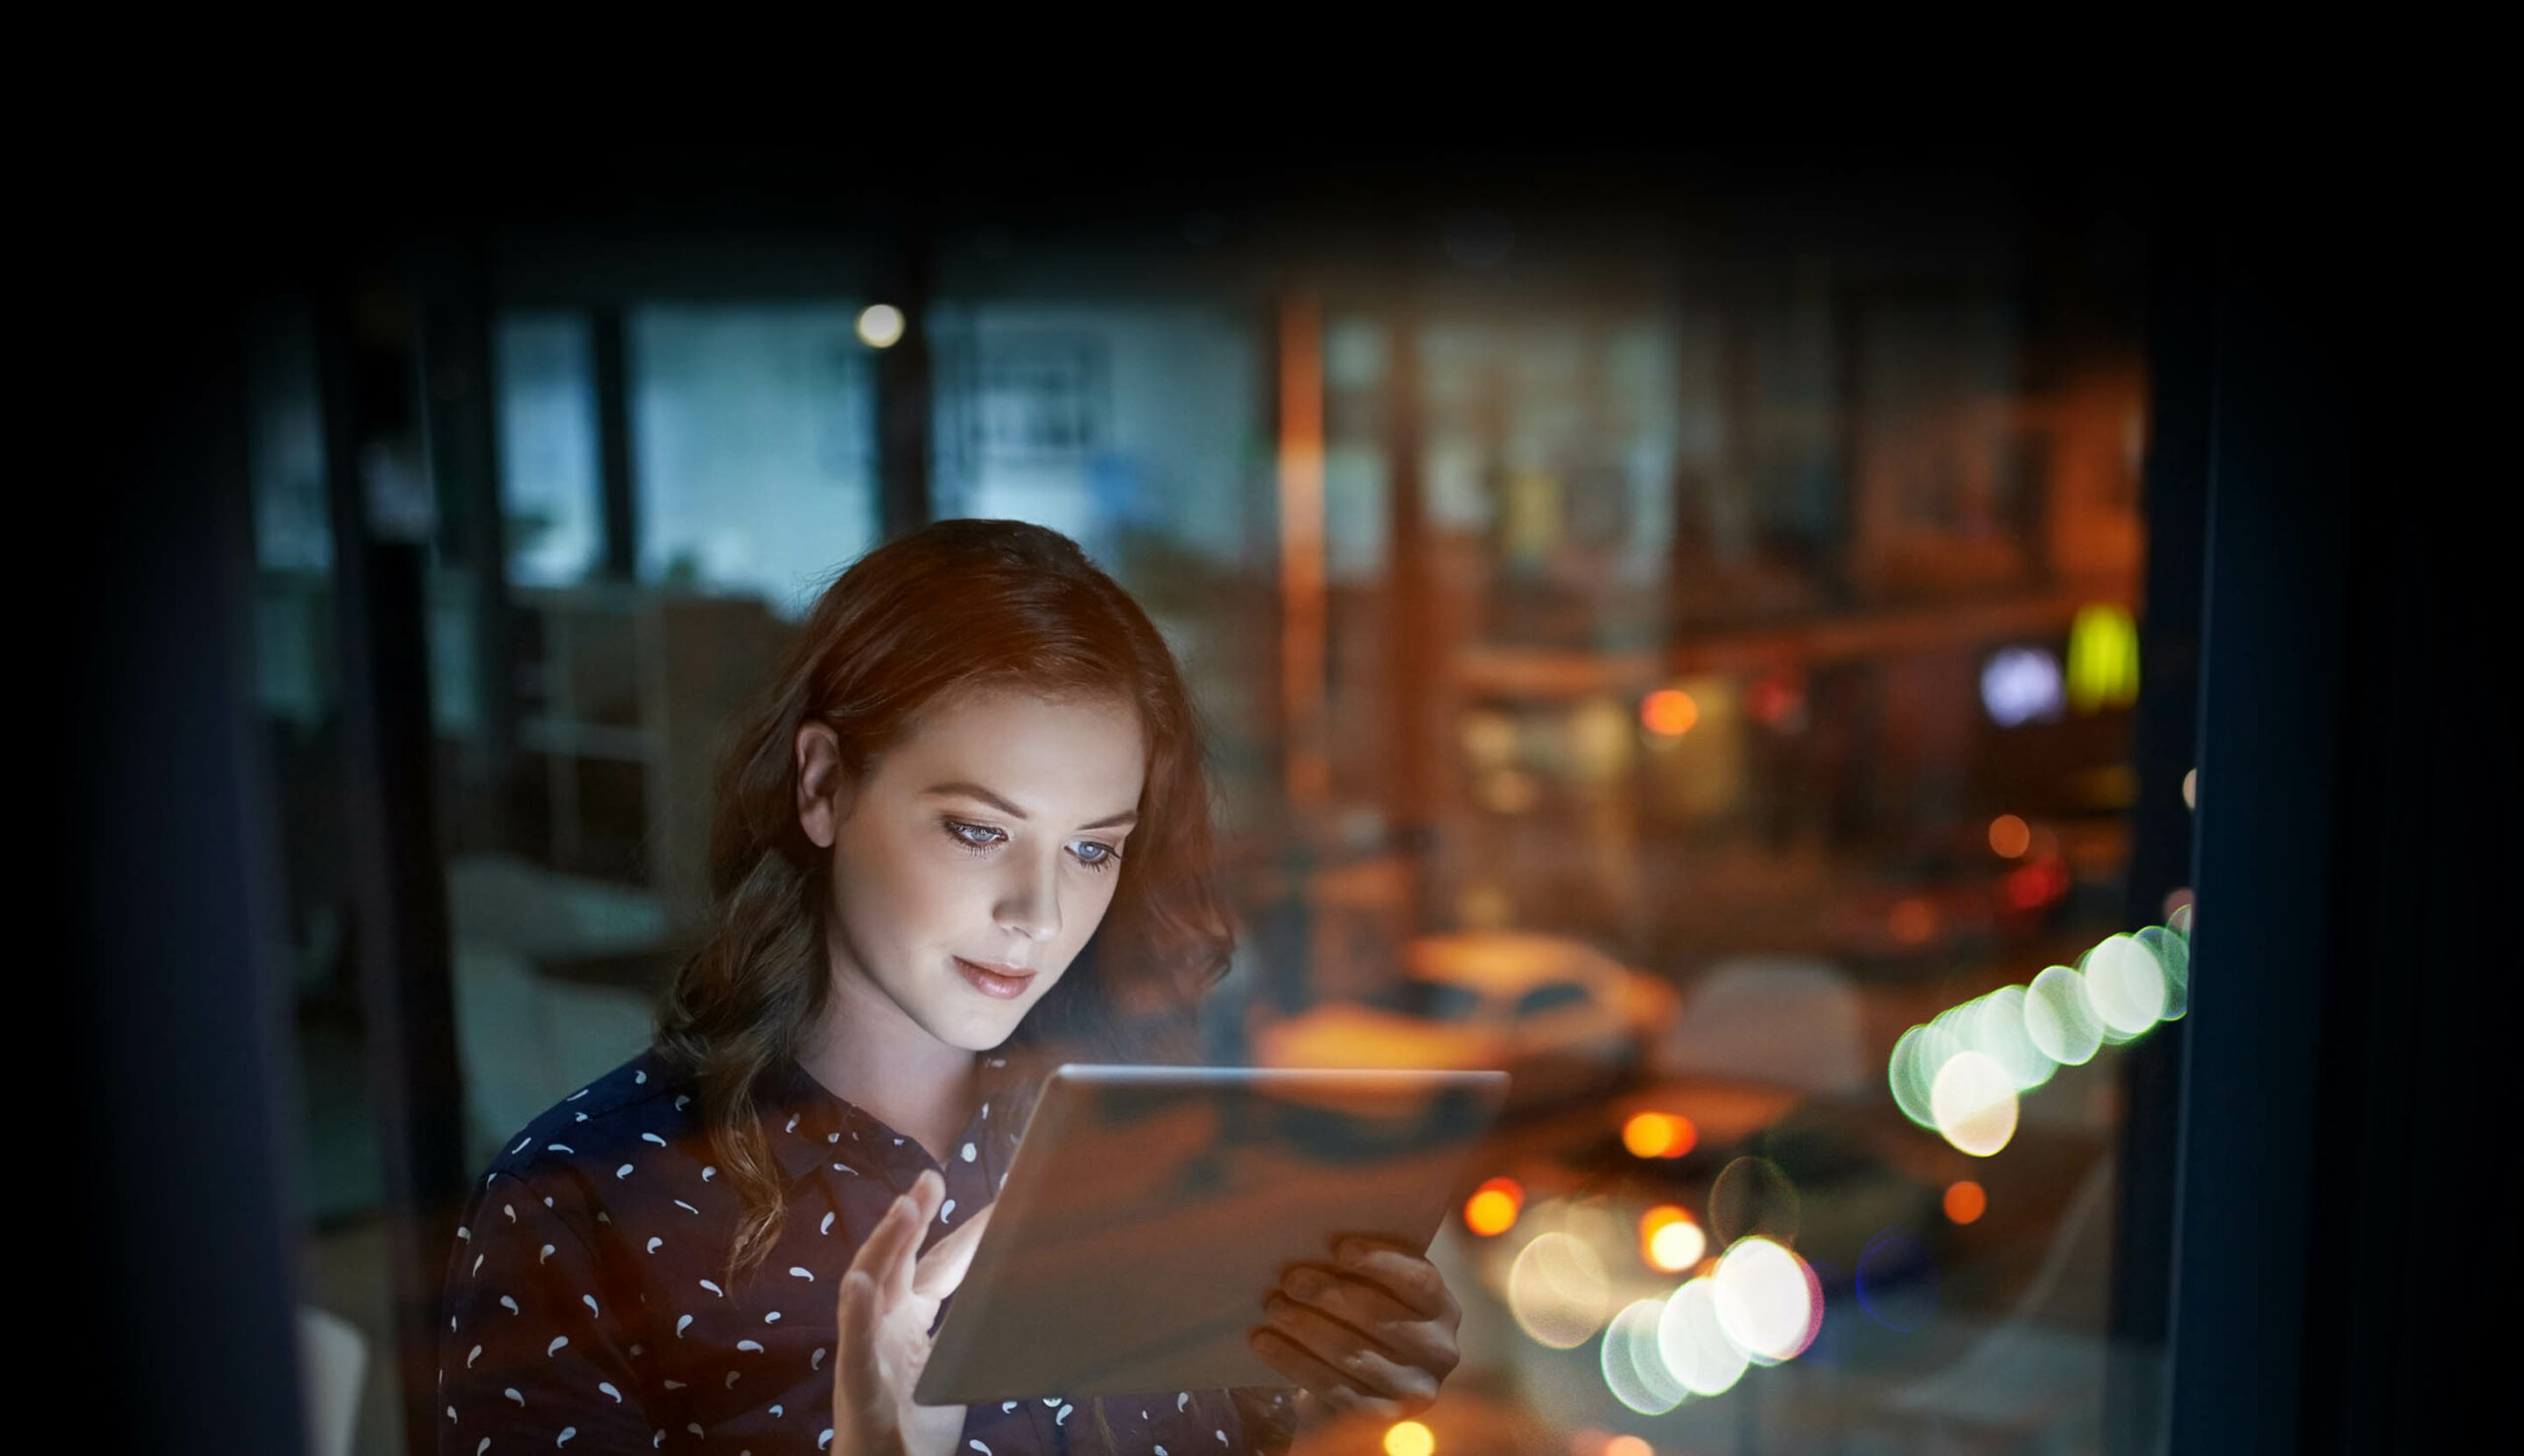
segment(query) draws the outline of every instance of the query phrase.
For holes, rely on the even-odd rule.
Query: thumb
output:
[[[926,1297],[942,1299],[958,1287],[968,1270],[978,1244],[997,1207],[993,1205],[986,1208],[953,1232],[939,1240],[917,1260],[911,1284],[915,1293]]]

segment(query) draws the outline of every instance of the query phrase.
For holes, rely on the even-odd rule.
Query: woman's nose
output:
[[[1000,926],[1038,943],[1048,941],[1058,935],[1061,927],[1061,914],[1058,897],[1058,851],[1035,862],[1021,862],[1015,866],[995,909],[995,917]]]

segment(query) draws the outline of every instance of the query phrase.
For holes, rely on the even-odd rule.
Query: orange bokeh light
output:
[[[1641,719],[1644,727],[1650,732],[1662,737],[1678,737],[1688,732],[1696,724],[1699,716],[1699,706],[1690,695],[1682,690],[1669,688],[1649,692],[1641,703]]]
[[[1627,1119],[1622,1129],[1622,1140],[1627,1149],[1639,1157],[1674,1158],[1689,1152],[1697,1144],[1697,1129],[1689,1119],[1675,1114],[1640,1111]]]
[[[1960,1180],[1950,1185],[1942,1196],[1943,1211],[1950,1220],[1957,1224],[1969,1224],[1983,1215],[1987,1207],[1987,1195],[1982,1186],[1974,1180]]]
[[[2020,816],[2011,813],[1999,815],[1991,822],[1988,831],[1988,841],[1993,852],[2002,858],[2013,859],[2022,857],[2030,847],[2032,838],[2030,826]]]
[[[1652,1448],[1644,1438],[1631,1434],[1623,1434],[1615,1437],[1603,1447],[1603,1456],[1653,1456]]]
[[[1674,1205],[1660,1205],[1648,1210],[1642,1215],[1638,1229],[1643,1260],[1650,1267],[1666,1273],[1678,1273],[1700,1259],[1706,1250],[1706,1239],[1686,1210]]]
[[[1521,1211],[1522,1189],[1514,1180],[1503,1176],[1485,1181],[1467,1201],[1464,1210],[1466,1226],[1477,1235],[1495,1236],[1512,1227]]]
[[[1894,938],[1904,944],[1915,945],[1925,943],[1936,934],[1937,918],[1933,907],[1926,899],[1910,898],[1901,901],[1892,908],[1888,927]]]

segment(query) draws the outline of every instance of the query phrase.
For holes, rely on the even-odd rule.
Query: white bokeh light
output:
[[[1820,1314],[1815,1297],[1817,1286],[1799,1257],[1772,1239],[1755,1236],[1739,1240],[1720,1259],[1710,1277],[1717,1316],[1729,1339],[1752,1357],[1775,1364],[1794,1357],[1807,1347],[1817,1330]]]
[[[858,315],[856,325],[857,336],[871,348],[884,349],[899,341],[905,330],[906,320],[901,309],[882,303],[867,306]]]
[[[1604,1268],[1591,1247],[1567,1233],[1555,1231],[1539,1234],[1518,1253],[1508,1277],[1508,1300],[1511,1314],[1525,1334],[1552,1349],[1575,1349],[1603,1325],[1610,1291]]]
[[[2060,1066],[2033,1041],[2028,1031],[2025,1015],[2027,989],[2010,984],[1972,1002],[1959,1036],[1967,1048],[1989,1057],[2004,1068],[2019,1092],[2032,1090],[2048,1081]]]
[[[1600,1353],[1605,1384],[1614,1396],[1630,1409],[1645,1416],[1662,1415],[1681,1403],[1689,1392],[1666,1366],[1657,1343],[1657,1325],[1667,1301],[1652,1297],[1636,1301],[1619,1312],[1607,1327]]]
[[[1750,1362],[1747,1352],[1733,1342],[1719,1319],[1710,1279],[1689,1280],[1666,1303],[1657,1324],[1657,1347],[1668,1370],[1692,1393],[1707,1396],[1722,1394],[1739,1380]]]
[[[2123,1040],[2139,1035],[2154,1026],[2163,1015],[2167,1002],[2163,968],[2146,946],[2128,935],[2114,935],[2090,951],[2083,966],[2089,1001],[2103,1023],[2106,1039]]]
[[[2085,979],[2069,967],[2054,965],[2039,973],[2028,990],[2023,1010],[2028,1038],[2043,1055],[2062,1066],[2079,1066],[2092,1058],[2101,1043],[2101,1026],[2089,1003]]]
[[[1936,1074],[1929,1096],[1938,1132],[1955,1147],[1976,1156],[1991,1156],[2004,1147],[2015,1132],[2019,1106],[2013,1081],[1996,1061],[1977,1052],[1964,1051],[1949,1059]]]

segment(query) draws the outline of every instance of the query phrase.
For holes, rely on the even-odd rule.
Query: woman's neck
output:
[[[972,1115],[975,1079],[974,1053],[943,1042],[921,1026],[858,968],[836,955],[831,974],[832,991],[822,1022],[800,1055],[800,1064],[821,1086],[916,1141],[943,1164],[946,1150]]]

